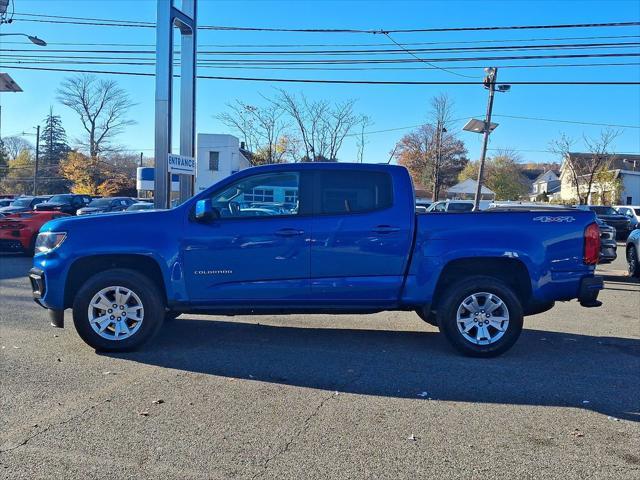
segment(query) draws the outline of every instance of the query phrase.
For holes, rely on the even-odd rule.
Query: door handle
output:
[[[373,229],[374,234],[375,233],[381,234],[385,234],[394,233],[400,231],[400,229],[401,228],[388,225],[379,225]]]
[[[274,233],[278,236],[285,237],[289,237],[303,235],[304,231],[292,228],[282,228]]]

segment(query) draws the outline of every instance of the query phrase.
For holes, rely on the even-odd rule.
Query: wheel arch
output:
[[[434,291],[432,309],[436,310],[448,287],[460,280],[469,277],[471,271],[476,274],[495,278],[502,281],[514,290],[525,311],[532,300],[532,287],[530,274],[526,266],[522,261],[515,258],[497,257],[476,257],[472,258],[461,258],[450,261],[445,265],[440,274]]]
[[[103,254],[90,256],[82,257],[74,261],[70,267],[66,278],[64,294],[64,308],[69,308],[72,306],[75,294],[82,285],[91,277],[95,274],[102,271],[115,268],[124,268],[133,270],[147,277],[157,286],[161,293],[166,305],[167,297],[165,283],[161,268],[158,262],[150,256],[139,254]]]

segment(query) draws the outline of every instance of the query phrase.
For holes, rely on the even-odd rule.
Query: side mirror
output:
[[[199,222],[204,223],[208,223],[212,222],[217,219],[220,218],[220,214],[218,210],[212,207],[211,200],[209,199],[204,199],[196,202],[194,218]]]

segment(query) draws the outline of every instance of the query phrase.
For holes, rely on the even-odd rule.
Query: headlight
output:
[[[66,237],[66,233],[62,232],[45,232],[38,234],[35,245],[35,253],[47,253],[51,251],[60,246]]]

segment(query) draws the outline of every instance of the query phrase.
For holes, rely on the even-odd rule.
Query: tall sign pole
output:
[[[169,155],[171,151],[172,131],[173,42],[174,26],[179,29],[182,39],[181,65],[180,124],[180,155],[192,157],[194,153],[195,122],[196,40],[196,0],[182,0],[182,9],[175,8],[173,0],[157,0],[156,47],[155,133],[155,182],[154,203],[156,208],[169,208],[171,200],[171,181],[169,163]],[[189,176],[187,180],[181,180],[180,196],[182,201],[191,196],[193,180]]]
[[[489,136],[491,132],[491,119],[495,89],[497,78],[497,68],[490,68],[484,82],[486,87],[489,89],[489,95],[483,133],[483,141],[479,167],[476,191],[473,210],[478,212],[481,196],[481,192],[483,180],[486,154],[487,150]]]

